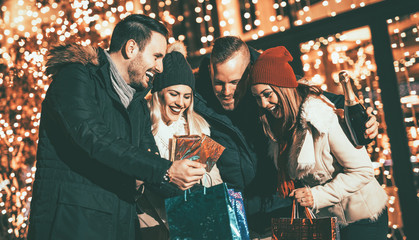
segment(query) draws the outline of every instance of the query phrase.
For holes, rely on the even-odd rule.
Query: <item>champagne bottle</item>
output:
[[[339,74],[339,79],[343,89],[345,101],[344,108],[345,121],[349,130],[352,140],[355,146],[360,146],[369,144],[373,140],[364,136],[366,128],[365,124],[369,119],[368,115],[364,106],[360,103],[353,90],[351,84],[351,79],[346,71],[340,71]]]

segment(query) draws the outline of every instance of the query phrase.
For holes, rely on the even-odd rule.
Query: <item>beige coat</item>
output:
[[[322,97],[309,96],[300,109],[300,119],[290,152],[289,163],[289,172],[292,179],[300,179],[311,188],[314,200],[314,207],[315,213],[318,217],[327,216],[336,216],[341,224],[346,225],[352,222],[363,219],[376,219],[387,205],[387,195],[374,177],[373,166],[365,148],[358,149],[353,146],[344,133],[340,125],[332,103]]]

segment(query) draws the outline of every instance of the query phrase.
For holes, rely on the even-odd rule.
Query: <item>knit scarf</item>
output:
[[[134,95],[136,91],[135,89],[128,85],[121,75],[117,69],[108,52],[104,51],[110,65],[110,76],[112,83],[113,86],[121,101],[125,108],[127,108],[133,98]]]

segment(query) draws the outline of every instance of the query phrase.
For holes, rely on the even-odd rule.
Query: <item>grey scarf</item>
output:
[[[118,71],[108,52],[104,51],[110,65],[110,76],[112,83],[113,86],[121,101],[123,105],[127,108],[133,98],[134,94],[135,94],[136,90],[127,84],[121,75]]]

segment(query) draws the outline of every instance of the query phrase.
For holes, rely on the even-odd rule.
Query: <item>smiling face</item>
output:
[[[283,115],[283,112],[280,105],[279,104],[279,100],[277,95],[270,85],[264,84],[256,84],[251,87],[252,94],[256,99],[257,102],[259,106],[260,107],[264,109],[276,118],[280,119]]]
[[[143,51],[138,51],[137,56],[133,58],[129,64],[128,69],[129,78],[130,80],[129,85],[135,88],[147,88],[149,83],[153,78],[155,74],[163,71],[163,58],[166,52],[167,45],[165,37],[161,34],[153,31],[150,39],[147,45],[144,47]]]
[[[216,96],[219,101],[224,109],[228,111],[234,110],[243,94],[238,93],[239,88],[238,87],[240,81],[246,81],[248,76],[247,71],[246,70],[248,66],[250,61],[249,56],[244,54],[241,51],[236,53],[233,57],[224,62],[213,65],[211,63],[210,70],[211,76],[213,89]],[[245,89],[240,89],[240,91],[245,91]]]
[[[175,85],[164,88],[159,94],[160,101],[161,107],[162,119],[168,126],[173,122],[177,121],[184,112],[191,105],[192,99],[192,90],[189,86],[183,85]]]

